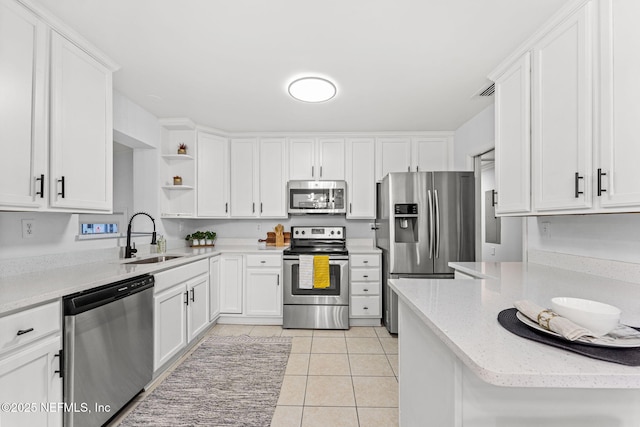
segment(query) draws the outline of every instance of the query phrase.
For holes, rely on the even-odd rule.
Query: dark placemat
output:
[[[573,342],[538,331],[524,324],[516,318],[517,308],[511,308],[501,311],[498,315],[498,322],[507,330],[519,336],[596,359],[631,366],[640,366],[640,348],[615,348],[601,347]]]

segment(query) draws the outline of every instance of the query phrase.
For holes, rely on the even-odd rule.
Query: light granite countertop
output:
[[[640,389],[640,368],[596,360],[519,337],[502,328],[497,321],[498,312],[513,306],[513,302],[520,299],[529,299],[543,306],[549,306],[551,298],[557,296],[571,296],[597,300],[618,306],[622,309],[621,323],[640,327],[640,285],[536,264],[514,263],[454,263],[450,266],[469,274],[486,276],[494,279],[462,280],[397,279],[388,281],[400,298],[445,344],[471,371],[488,383],[501,386],[522,387],[601,388]]]
[[[256,253],[263,254],[271,252],[281,254],[286,247],[272,247],[260,248],[255,244],[228,244],[207,248],[184,248],[174,251],[168,251],[165,255],[182,255],[178,258],[155,264],[127,264],[128,260],[116,259],[109,261],[94,262],[75,266],[55,269],[0,278],[0,316],[20,310],[30,306],[36,305],[57,299],[70,294],[145,274],[152,274],[203,259],[209,258],[224,253],[241,253],[245,254]],[[141,259],[157,255],[152,254],[138,257]]]

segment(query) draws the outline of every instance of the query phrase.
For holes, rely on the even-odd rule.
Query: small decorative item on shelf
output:
[[[187,236],[186,235],[185,240],[189,241],[192,247],[201,247],[210,246],[210,247],[214,246],[214,241],[217,233],[210,231],[203,232],[201,231],[197,231]]]
[[[187,148],[186,144],[182,143],[180,143],[179,146],[177,153],[179,154],[186,155],[187,153],[186,148],[187,150]]]
[[[174,176],[173,179],[173,184],[176,185],[182,185],[182,177],[180,176]]]

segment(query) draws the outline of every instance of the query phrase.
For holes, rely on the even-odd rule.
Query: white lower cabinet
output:
[[[243,255],[226,255],[222,254],[220,260],[220,310],[221,314],[242,314],[242,309],[243,268]]]
[[[350,250],[349,260],[350,274],[350,319],[372,319],[378,322],[381,317],[382,308],[381,297],[381,281],[380,254],[358,254]]]
[[[0,426],[37,426],[54,427],[62,425],[62,412],[57,410],[57,404],[62,401],[62,378],[60,374],[60,353],[62,346],[60,301],[26,310],[0,318],[0,402],[10,405],[0,412]],[[54,410],[47,410],[49,404],[53,405]]]
[[[154,290],[154,371],[156,371],[169,361],[183,349],[209,325],[209,260],[203,260],[155,274],[156,284]]]
[[[247,255],[246,282],[245,313],[248,316],[256,316],[281,317],[283,308],[282,293],[282,257],[279,255]]]

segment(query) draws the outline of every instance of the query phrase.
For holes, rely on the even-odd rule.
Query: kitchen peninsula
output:
[[[391,287],[398,293],[400,305],[399,338],[400,426],[420,425],[429,419],[429,425],[456,426],[599,426],[631,427],[640,425],[640,368],[596,360],[519,337],[504,329],[497,321],[498,312],[513,306],[513,302],[520,299],[529,299],[541,305],[548,305],[552,296],[576,296],[610,303],[622,308],[622,323],[640,327],[640,285],[534,264],[504,263],[491,266],[496,279],[474,280],[435,280],[401,279],[390,281]],[[452,265],[455,269],[466,268],[470,274],[487,266]]]

